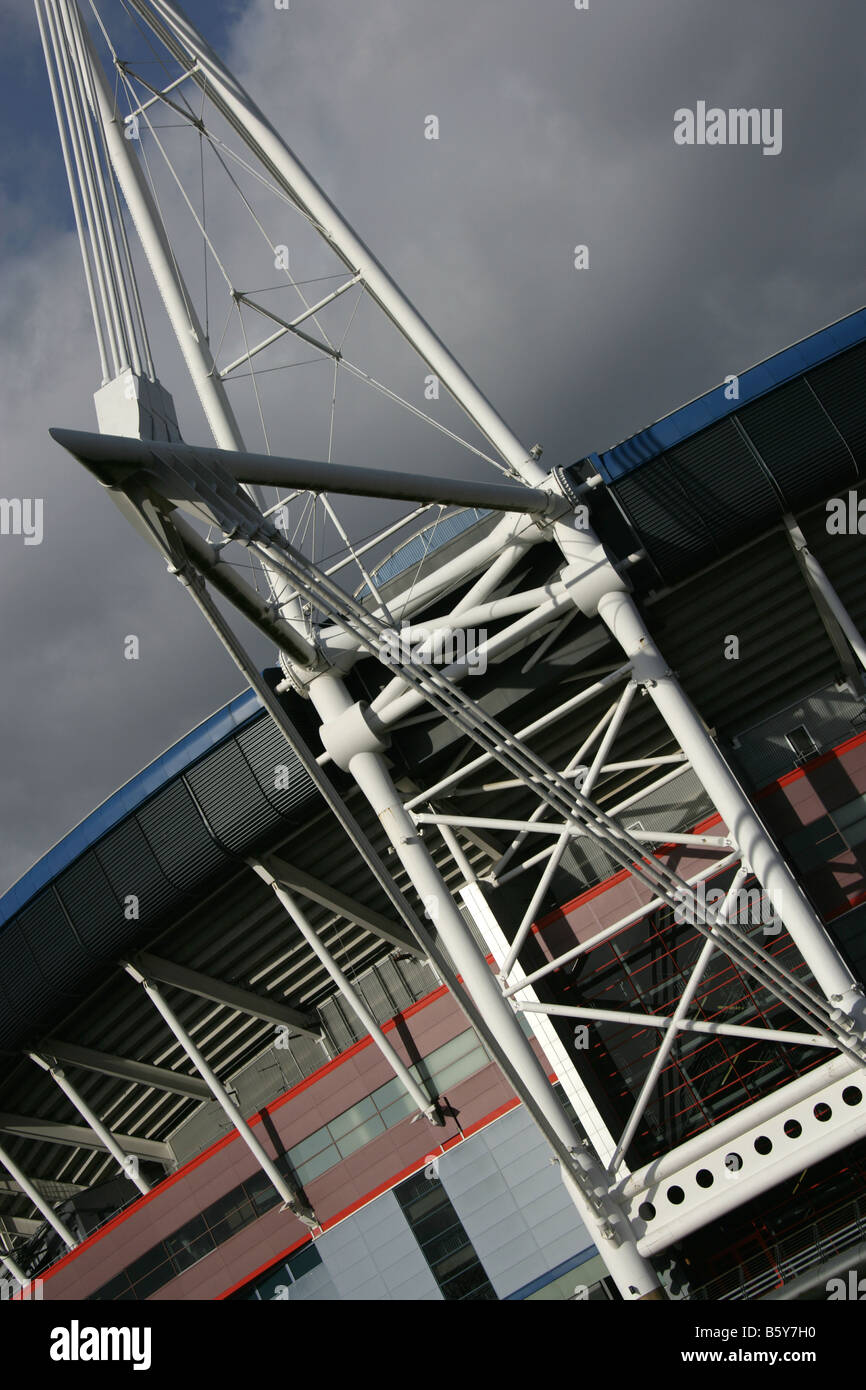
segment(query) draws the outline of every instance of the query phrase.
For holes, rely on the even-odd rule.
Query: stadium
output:
[[[0,899],[0,1256],[11,1280],[45,1300],[738,1300],[824,1298],[828,1279],[866,1263],[866,999],[866,728],[860,514],[866,451],[866,310],[856,310],[617,444],[550,471],[513,435],[173,3],[131,0],[175,66],[158,92],[117,60],[130,91],[123,114],[76,4],[42,0],[37,5],[107,380],[95,396],[100,432],[51,431],[168,565],[243,677],[243,691],[96,808]],[[385,313],[499,455],[499,472],[395,472],[248,451],[239,434],[208,341],[181,333],[191,311],[128,126],[186,83],[338,252],[348,281]],[[137,235],[210,421],[213,442],[182,442],[171,397],[152,369],[127,238]],[[331,509],[328,497],[391,504],[389,521],[361,544]],[[290,332],[310,346],[325,300],[289,321],[263,299],[271,337],[240,354],[244,363]],[[328,566],[295,518],[319,497],[343,550]],[[274,662],[262,672],[234,631],[232,608],[272,645]]]

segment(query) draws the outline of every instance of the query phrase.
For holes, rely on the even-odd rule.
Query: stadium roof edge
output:
[[[247,690],[234,698],[177,741],[119,788],[68,832],[0,897],[0,928],[82,854],[100,841],[106,833],[204,755],[262,713],[263,709],[254,691]]]
[[[821,329],[737,375],[738,399],[726,399],[726,383],[718,385],[649,426],[601,453],[592,453],[586,456],[607,483],[611,483],[770,391],[852,347],[866,341],[866,306]]]

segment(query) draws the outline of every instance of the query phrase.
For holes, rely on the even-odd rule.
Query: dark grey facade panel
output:
[[[855,486],[866,473],[866,346],[860,345],[798,379],[778,387],[660,455],[631,469],[609,488],[664,582],[676,583],[706,566],[708,555],[723,556],[771,528],[787,512],[811,507],[835,492]],[[597,505],[599,523],[604,536],[604,511]],[[586,464],[575,467],[582,476]]]
[[[233,738],[187,773],[186,780],[206,819],[208,826],[218,842],[233,854],[241,855],[250,844],[277,823],[278,815],[267,799],[236,742]]]
[[[806,378],[821,403],[836,425],[855,458],[860,476],[866,475],[866,392],[863,387],[866,376],[866,344],[862,344],[840,356],[810,371]]]
[[[318,806],[320,802],[318,791],[302,768],[280,732],[269,717],[238,733],[237,743],[249,765],[268,803],[282,816],[290,816],[310,805]],[[279,780],[289,784],[276,786],[276,769],[285,767],[287,771]]]
[[[805,381],[801,379],[792,382],[740,410],[737,417],[772,475],[790,511],[813,503],[818,495],[823,495],[838,488],[853,485],[857,479],[856,465],[838,430]]]
[[[16,924],[22,934],[36,967],[44,979],[53,984],[58,991],[74,995],[82,954],[82,947],[70,924],[64,916],[56,896],[51,889],[46,889],[17,916]]]
[[[218,867],[226,862],[227,856],[212,840],[189,791],[181,779],[167,787],[137,812],[137,818],[166,878],[180,891],[189,894],[193,893],[204,879],[210,878]]]
[[[57,891],[83,943],[97,958],[104,959],[114,956],[133,942],[139,928],[139,922],[125,918],[122,901],[113,890],[93,851],[88,851],[62,874],[57,885]]]
[[[133,817],[115,828],[95,849],[94,853],[114,893],[123,905],[132,897],[136,900],[135,906],[141,917],[146,913],[150,921],[177,901],[177,890],[163,872],[137,819]]]
[[[730,735],[741,731],[798,695],[828,684],[838,672],[838,660],[785,537],[776,532],[749,548],[748,553],[719,564],[702,577],[700,585],[684,585],[652,605],[649,617],[654,635],[707,723]],[[733,636],[740,642],[738,659],[725,659],[726,639]]]

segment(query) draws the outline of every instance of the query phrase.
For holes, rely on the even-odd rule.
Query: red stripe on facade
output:
[[[323,1233],[328,1231],[380,1196],[425,1167],[433,1157],[441,1156],[496,1120],[519,1106],[521,1102],[515,1097],[501,1105],[460,1134],[435,1147],[439,1152],[429,1154],[379,1184],[324,1223],[319,1229]],[[307,1243],[306,1238],[301,1238],[273,1258],[249,1273],[215,1297],[213,1301],[222,1301],[229,1297],[261,1274],[272,1268]]]
[[[53,1263],[39,1278],[47,1280],[159,1196],[184,1179],[226,1146],[240,1137],[234,1128],[180,1168],[160,1181],[150,1192],[144,1194],[94,1232],[80,1244]],[[368,1035],[263,1108],[269,1115],[372,1044],[372,1040]],[[442,985],[382,1025],[382,1031],[387,1032],[396,1028],[399,1021],[410,1018],[448,993],[447,986]],[[257,1112],[246,1120],[251,1128],[262,1123],[261,1113]],[[487,963],[493,963],[490,955]]]

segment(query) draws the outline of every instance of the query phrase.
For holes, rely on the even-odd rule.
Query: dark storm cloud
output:
[[[586,13],[566,1],[456,0],[357,3],[295,0],[287,12],[258,0],[230,8],[229,60],[277,127],[528,445],[540,440],[552,465],[607,446],[718,382],[861,304],[866,100],[861,81],[862,20],[849,2],[666,0],[592,0]],[[96,360],[76,246],[68,233],[65,186],[35,177],[33,138],[11,129],[14,205],[5,208],[9,240],[0,302],[3,445],[0,495],[45,497],[45,541],[26,549],[20,537],[0,538],[0,618],[3,634],[3,844],[0,883],[10,882],[100,799],[236,691],[234,671],[148,549],[134,537],[95,484],[45,438],[49,422],[92,429]],[[774,159],[754,147],[688,148],[674,145],[674,111],[702,100],[713,106],[783,108],[783,149]],[[359,404],[359,424],[349,443],[363,461],[401,464],[417,435],[378,433],[378,415]],[[201,437],[202,423],[163,330],[156,329],[159,370],[175,392],[189,438]],[[125,634],[140,635],[142,660],[122,661]],[[291,445],[303,426],[287,409],[280,434]],[[589,246],[590,269],[573,269],[574,247]],[[425,116],[439,117],[440,140],[424,140]]]

